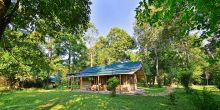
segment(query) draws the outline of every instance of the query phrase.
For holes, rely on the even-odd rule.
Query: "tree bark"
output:
[[[68,65],[69,63],[68,68],[68,74],[72,73],[71,72],[71,48],[70,50],[71,46],[71,42],[69,40],[69,46],[68,59]]]
[[[158,62],[158,58],[157,51],[158,50],[154,49],[156,62],[156,67],[155,65],[156,69],[156,74],[158,77],[159,73],[158,67],[159,68]]]
[[[90,66],[93,67],[93,53],[91,51],[90,58]]]
[[[156,80],[158,84],[158,86],[160,86],[160,82],[159,79],[160,81],[159,74],[159,66],[158,55],[156,47],[154,50],[155,56],[155,62],[156,76],[155,80],[156,78],[155,82]]]
[[[14,15],[14,14],[19,7],[20,0],[17,0],[16,4],[15,2],[15,5],[11,11],[9,9],[11,4],[11,0],[1,0],[0,3],[0,40],[2,39],[4,32],[7,26],[11,21],[11,20]],[[9,11],[11,12],[8,12]],[[7,14],[8,13],[10,14]]]

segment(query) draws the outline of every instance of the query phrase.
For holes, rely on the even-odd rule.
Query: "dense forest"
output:
[[[17,88],[21,88],[28,84],[33,83],[33,86],[47,87],[50,75],[58,75],[60,79],[60,84],[66,84],[66,75],[70,73],[75,74],[86,67],[131,61],[141,61],[147,78],[143,83],[146,85],[156,85],[160,86],[164,85],[181,84],[188,89],[190,84],[206,85],[213,84],[220,88],[220,53],[219,49],[220,25],[220,6],[218,0],[207,1],[197,0],[190,1],[180,0],[175,0],[175,2],[171,0],[141,0],[139,4],[135,10],[136,14],[136,20],[133,27],[134,31],[134,35],[129,35],[126,31],[117,27],[111,28],[107,36],[98,36],[98,31],[93,23],[90,22],[90,6],[91,2],[88,0],[65,0],[61,2],[60,0],[42,0],[38,1],[30,0],[18,0],[14,1],[8,0],[0,0],[0,65],[1,85],[5,85],[12,89]]]

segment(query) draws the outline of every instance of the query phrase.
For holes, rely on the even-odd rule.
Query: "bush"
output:
[[[157,78],[158,87],[161,88],[162,86],[162,77],[158,75]]]
[[[116,96],[116,88],[119,84],[120,82],[118,78],[114,77],[113,77],[109,79],[108,82],[108,87],[112,92],[111,91],[111,96],[114,96],[112,97]]]
[[[173,91],[172,93],[170,93],[169,97],[169,101],[170,103],[169,104],[173,106],[176,106],[177,104],[176,95]]]
[[[23,86],[23,88],[33,88],[31,87],[38,88],[42,88],[43,86],[43,81],[41,80],[35,80],[37,81],[31,80],[28,80],[21,82]]]
[[[216,73],[214,76],[215,80],[214,79],[216,87],[219,89],[220,89],[220,73]]]
[[[148,86],[146,84],[146,81],[144,80],[140,80],[137,84],[138,84],[138,86],[144,87]]]
[[[204,88],[202,92],[203,93],[196,92],[198,91],[193,91],[191,96],[190,99],[196,108],[198,110],[216,110],[218,109],[218,105],[217,101],[215,101],[211,93]]]
[[[190,90],[189,85],[192,74],[187,72],[188,73],[182,73],[180,79],[181,77],[181,83],[184,87],[187,93],[189,93]]]

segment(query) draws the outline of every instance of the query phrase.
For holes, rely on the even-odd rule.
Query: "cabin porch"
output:
[[[70,83],[72,84],[77,78],[79,80],[77,81],[80,86],[80,91],[92,91],[96,92],[103,91],[109,91],[108,87],[107,86],[107,82],[109,78],[114,77],[114,76],[118,78],[120,82],[121,83],[117,86],[116,91],[121,93],[122,92],[128,92],[137,90],[137,85],[138,81],[144,80],[145,79],[142,68],[139,70],[132,74],[125,74],[107,75],[89,76],[87,76],[71,77]],[[74,79],[75,77],[75,80]]]

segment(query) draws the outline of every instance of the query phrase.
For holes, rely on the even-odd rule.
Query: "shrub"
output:
[[[120,82],[118,78],[114,77],[113,77],[109,79],[108,82],[108,87],[112,92],[111,91],[111,96],[114,96],[112,97],[116,96],[116,88],[119,84]]]
[[[191,92],[190,91],[189,85],[192,74],[188,72],[184,73],[182,73],[180,79],[181,77],[180,81],[181,79],[181,83],[184,87],[187,93]]]
[[[31,87],[38,88],[42,88],[43,86],[43,81],[41,80],[26,80],[20,83],[23,85],[23,88],[33,88]]]
[[[177,105],[176,95],[173,91],[171,94],[170,92],[169,99],[170,105],[175,106]]]
[[[216,73],[214,76],[215,80],[214,79],[216,87],[219,89],[220,89],[220,73]]]
[[[162,86],[162,77],[158,75],[157,78],[158,87],[161,88]]]
[[[198,91],[193,91],[191,96],[190,99],[196,108],[198,110],[216,110],[218,109],[218,105],[217,101],[215,101],[212,94],[204,88],[202,92],[203,93],[196,92]]]
[[[146,81],[145,80],[141,80],[137,83],[139,87],[140,86],[145,87],[148,85],[146,85]]]

